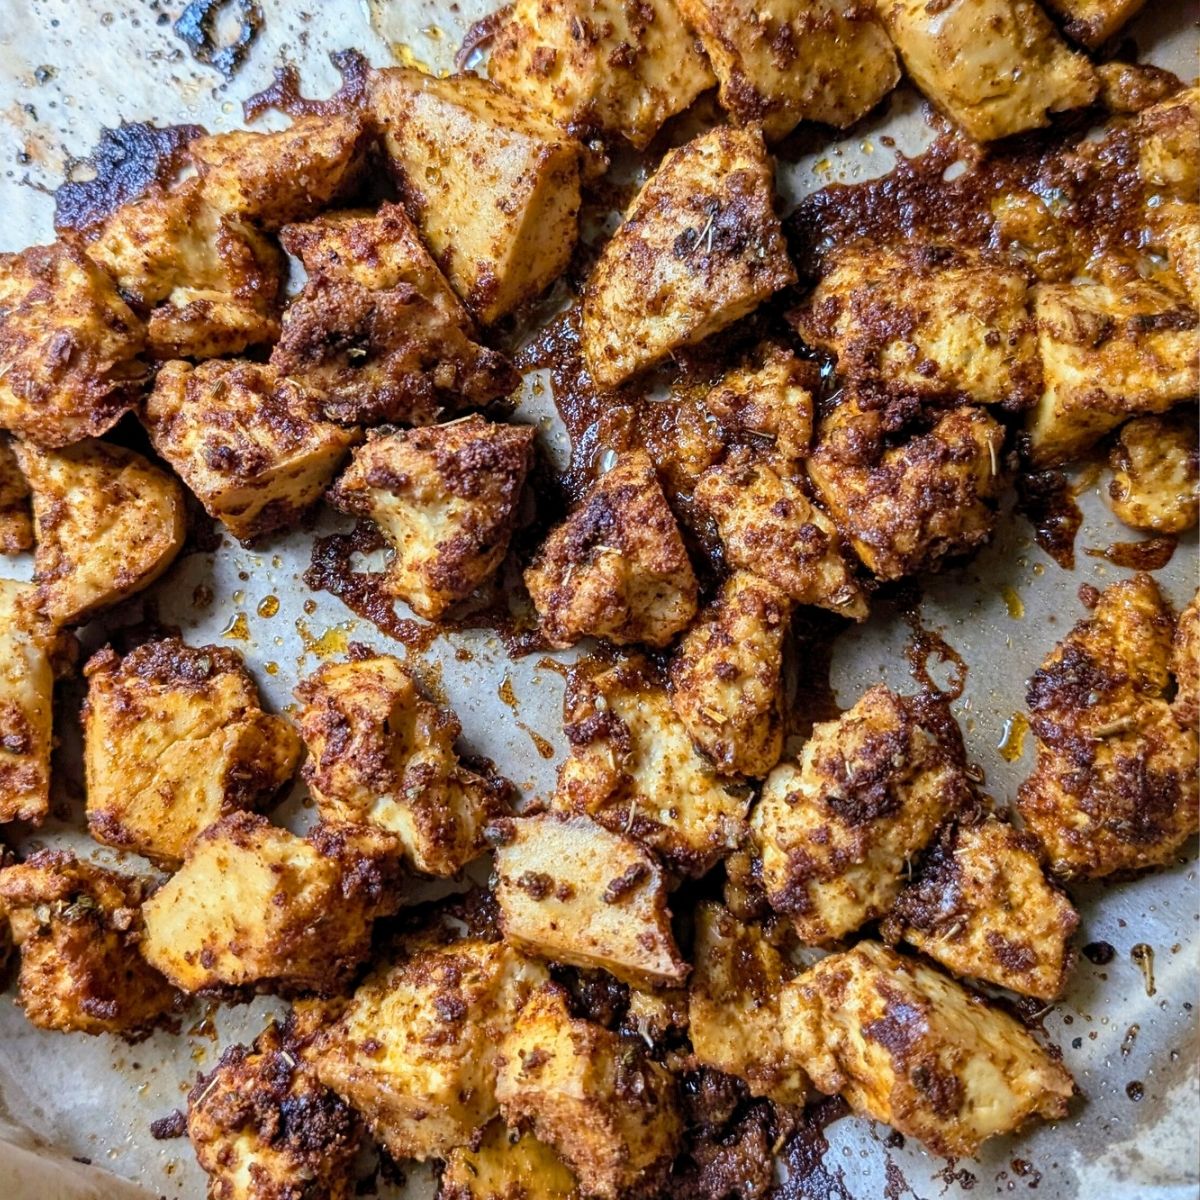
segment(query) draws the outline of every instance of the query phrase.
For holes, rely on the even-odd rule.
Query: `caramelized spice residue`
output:
[[[845,626],[845,621],[834,614],[813,608],[801,608],[793,620],[792,637],[796,652],[796,692],[793,702],[787,706],[787,738],[807,740],[815,724],[836,719],[841,713],[831,681],[832,660],[837,635]]]
[[[243,114],[247,122],[253,122],[264,113],[273,109],[294,118],[306,116],[332,116],[358,106],[365,94],[369,63],[358,50],[348,49],[329,53],[330,60],[343,78],[338,92],[325,100],[317,100],[304,97],[300,90],[300,76],[297,67],[290,62],[275,69],[273,81],[268,87],[253,95],[243,102]]]
[[[822,1099],[804,1109],[798,1128],[780,1155],[787,1171],[787,1178],[776,1191],[777,1200],[852,1200],[842,1168],[838,1164],[826,1165],[825,1158],[830,1147],[824,1129],[849,1113],[848,1105],[837,1096]]]
[[[1013,713],[1004,725],[997,749],[1003,759],[1011,763],[1018,761],[1023,755],[1026,736],[1029,730],[1029,722],[1024,713],[1019,711]]]
[[[1160,569],[1168,564],[1172,557],[1177,544],[1177,538],[1169,535],[1151,537],[1138,542],[1117,542],[1106,548],[1089,548],[1085,551],[1089,556],[1103,558],[1119,567],[1142,571],[1151,571]]]
[[[1033,525],[1036,543],[1063,569],[1072,570],[1075,564],[1074,544],[1076,535],[1082,523],[1082,513],[1077,504],[1065,474],[1059,470],[1020,473],[1016,479],[1017,493],[1017,508]]]
[[[265,23],[263,10],[256,0],[191,0],[173,26],[174,33],[188,46],[194,60],[217,70],[229,81],[237,73]],[[238,20],[237,30],[232,39],[225,42],[218,41],[218,25],[226,9],[231,9]]]
[[[910,610],[904,614],[911,631],[910,638],[905,647],[905,655],[912,675],[927,691],[939,693],[951,700],[958,699],[962,694],[967,680],[968,666],[956,650],[947,643],[939,634],[922,626],[916,610]],[[938,662],[952,664],[947,688],[941,688],[930,675],[928,665],[930,658],[935,658]]]
[[[1082,950],[1082,955],[1095,965],[1107,965],[1113,961],[1116,953],[1115,949],[1110,943],[1103,941],[1087,943]]]

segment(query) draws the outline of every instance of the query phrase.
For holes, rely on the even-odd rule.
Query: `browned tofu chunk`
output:
[[[1147,280],[1137,279],[1119,284],[1091,283],[1040,284],[1033,289],[1045,388],[1038,406],[1029,414],[1030,456],[1037,466],[1057,465],[1074,459],[1130,416],[1165,412],[1180,401],[1193,399],[1200,390],[1200,321],[1195,310],[1176,293]]]
[[[972,1156],[989,1137],[1016,1131],[1032,1116],[1053,1120],[1064,1117],[1075,1087],[1070,1075],[1012,1016],[987,1004],[935,970],[868,940],[848,952],[829,956],[782,991],[783,1017],[795,1057],[821,1092],[842,1094],[854,1111],[890,1124],[937,1155]]]
[[[578,137],[621,134],[636,147],[644,148],[667,119],[688,108],[696,97],[716,82],[707,61],[672,0],[653,0],[633,6],[621,0],[518,0],[502,12],[489,49],[488,76],[504,90],[522,99]]]
[[[0,578],[0,825],[15,820],[39,823],[49,812],[50,764],[52,745],[52,708],[54,676],[42,623],[36,615],[36,589],[29,584]]]
[[[145,345],[145,327],[119,294],[113,281],[77,248],[59,242],[49,246],[35,246],[16,254],[0,254],[0,426],[44,446],[59,447],[105,432],[133,405],[136,387],[146,379],[146,366],[138,357]]]
[[[394,552],[384,578],[387,592],[405,601],[420,616],[435,620],[489,579],[500,566],[508,549],[525,481],[534,461],[534,427],[492,423],[476,414],[448,424],[369,436],[329,494],[329,501],[341,510],[372,519]]]
[[[1178,723],[1186,730],[1195,731],[1200,723],[1200,593],[1196,594],[1180,614],[1173,639],[1171,669],[1176,685],[1176,692],[1172,705],[1172,711]]]
[[[639,643],[657,647],[667,645],[689,622],[696,611],[697,583],[676,520],[668,505],[651,460],[643,450],[622,454],[616,464],[596,481],[582,503],[549,536],[525,574],[525,582],[540,618],[543,631],[552,646],[566,647],[586,636],[601,637],[619,645]]]
[[[41,850],[20,864],[0,870],[0,915],[6,918],[21,957],[16,999],[31,1022],[44,1030],[133,1034],[147,1031],[176,1006],[178,995],[137,951],[142,934],[141,906],[150,889],[148,881],[110,871],[78,859],[67,850]]]
[[[1200,309],[1200,204],[1174,200],[1167,200],[1156,206],[1146,208],[1147,222],[1151,245],[1166,257],[1194,309]]]
[[[356,184],[366,142],[364,117],[356,111],[346,110],[338,113],[299,117],[285,130],[264,133],[240,130],[198,137],[188,145],[188,154],[198,167],[205,199],[216,211],[246,218],[262,228],[275,231],[286,223],[309,218],[329,206]]]
[[[571,671],[564,702],[564,727],[571,750],[558,775],[553,807],[562,813],[587,815],[614,832],[624,834],[657,851],[675,871],[700,877],[741,842],[747,805],[743,787],[721,778],[693,745],[687,728],[674,711],[669,694],[645,659],[632,655],[611,664],[584,662]]]
[[[147,960],[185,992],[247,987],[290,993],[309,991],[331,995],[369,951],[372,920],[395,912],[403,898],[398,888],[399,862],[390,836],[368,827],[319,825],[303,839],[271,824],[261,815],[236,811],[210,826],[190,844],[183,866],[144,906],[146,933],[142,948]]]
[[[486,1127],[478,1146],[463,1146],[450,1151],[442,1171],[436,1200],[579,1200],[580,1192],[574,1175],[554,1150],[532,1134],[510,1131],[501,1120],[496,1120]]]
[[[971,798],[961,734],[943,699],[930,695],[899,697],[881,684],[869,690],[840,719],[816,725],[797,762],[782,762],[768,777],[749,821],[762,859],[762,881],[773,909],[790,916],[802,941],[818,945],[834,942],[887,911],[899,893],[910,861],[930,842],[938,826]]]
[[[162,575],[182,548],[186,531],[183,489],[176,480],[135,452],[90,439],[59,450],[43,450],[30,443],[19,445],[16,455],[33,494],[33,511],[36,528],[35,579],[39,612],[55,627],[75,624],[149,586]]]
[[[1018,807],[1025,826],[1041,840],[1053,870],[1061,876],[1093,878],[1170,862],[1200,826],[1199,746],[1196,728],[1180,728],[1167,701],[1175,620],[1150,576],[1143,574],[1108,587],[1090,617],[1079,622],[1032,677],[1026,697],[1038,746],[1034,770],[1018,791]]]
[[[406,209],[456,292],[480,322],[487,325],[543,291],[566,267],[577,237],[582,146],[534,108],[472,74],[439,79],[411,69],[395,68],[371,72],[368,88],[369,115],[382,138],[390,168]]]
[[[723,774],[763,776],[777,763],[783,746],[783,660],[792,607],[790,599],[773,584],[745,570],[737,570],[726,580],[714,602],[701,613],[680,643],[670,666],[671,703],[695,744]]]
[[[352,1109],[320,1083],[310,1065],[288,1045],[278,1026],[273,1021],[249,1048],[239,1044],[225,1050],[214,1070],[199,1077],[188,1098],[187,1131],[200,1166],[208,1174],[208,1200],[352,1200],[355,1182],[353,1162],[361,1142],[362,1125]]]
[[[303,772],[323,820],[372,824],[396,835],[407,857],[419,871],[436,876],[453,876],[485,850],[484,827],[508,811],[499,785],[463,767],[454,746],[462,727],[453,713],[424,700],[404,666],[393,656],[382,655],[326,664],[300,683],[295,693],[300,704],[297,721],[310,753]]]
[[[326,215],[307,223],[285,227],[281,237],[287,250],[301,259],[309,276],[305,288],[285,311],[281,336],[271,360],[284,374],[301,377],[322,394],[322,412],[338,422],[374,424],[384,421],[417,424],[432,424],[443,409],[486,403],[513,390],[520,379],[505,356],[476,342],[472,320],[431,257],[401,205],[385,204],[376,212],[354,210]]]
[[[840,252],[799,315],[800,329],[806,341],[837,354],[837,372],[857,390],[894,396],[955,400],[1016,410],[1035,404],[1041,389],[1036,329],[1027,309],[1027,277],[1010,259],[993,261],[942,246],[917,245],[899,248],[859,247]]]
[[[720,82],[720,103],[741,124],[761,124],[768,140],[782,138],[802,120],[819,121],[842,128],[855,123],[899,83],[900,73],[892,44],[869,6],[847,0],[769,0],[766,4],[742,0],[680,0],[680,10],[697,32]]]
[[[967,819],[945,829],[924,861],[919,878],[901,893],[881,929],[887,942],[907,941],[961,977],[980,979],[1050,1003],[1062,993],[1075,958],[1069,942],[1080,921],[1069,899],[1043,876],[1037,840],[992,815],[980,820]]]
[[[1145,0],[1047,0],[1047,7],[1059,16],[1067,36],[1091,49],[1097,48],[1133,17],[1144,6]]]
[[[1069,49],[1035,0],[942,0],[932,8],[925,0],[877,0],[876,6],[912,80],[922,93],[978,141],[989,141],[1047,125],[1052,114],[1089,105],[1098,91],[1098,80],[1088,58]]]
[[[14,555],[32,548],[34,543],[32,519],[29,497],[29,487],[20,469],[16,456],[8,439],[0,434],[0,554]]]
[[[522,1000],[547,978],[545,970],[505,944],[466,938],[446,946],[418,946],[394,964],[380,966],[358,987],[339,1018],[314,1041],[311,1057],[320,1080],[344,1098],[365,1118],[371,1133],[397,1160],[443,1158],[454,1148],[468,1143],[497,1113],[495,1082],[499,1047]]]
[[[167,363],[159,372],[154,390],[145,402],[144,419],[156,450],[174,469],[212,517],[223,522],[233,536],[244,543],[294,523],[324,493],[358,434],[320,419],[318,399],[299,384],[266,365],[220,361],[193,366],[183,362]]]
[[[84,754],[89,832],[100,842],[141,854],[159,864],[177,868],[197,835],[228,813],[256,807],[271,799],[293,776],[301,753],[300,740],[286,719],[262,712],[256,687],[237,652],[220,646],[189,647],[174,637],[143,644],[121,659],[110,647],[100,651],[87,662],[88,692],[84,707]]]
[[[759,130],[718,127],[669,152],[632,202],[623,223],[604,248],[585,287],[582,304],[581,349],[592,377],[601,387],[613,387],[678,350],[697,343],[745,315],[779,289],[796,281],[775,210],[774,167]]]
[[[554,1148],[573,1169],[585,1194],[612,1200],[638,1187],[652,1194],[676,1155],[683,1131],[674,1082],[668,1070],[648,1058],[638,1043],[571,1015],[564,990],[550,984],[537,991],[523,1007],[502,1046],[495,1088],[506,1122],[530,1124],[536,1136]]]
[[[1195,202],[1200,184],[1200,86],[1194,85],[1139,114],[1135,127],[1139,150],[1139,173],[1146,188],[1148,200]]]
[[[865,596],[842,555],[838,531],[826,514],[812,503],[801,487],[746,451],[734,454],[702,476],[693,494],[697,509],[714,521],[722,543],[726,562],[734,568],[751,572],[772,583],[795,604],[818,606],[856,620],[864,619],[868,610]]]
[[[743,924],[721,905],[705,901],[695,909],[694,969],[688,991],[688,1030],[697,1062],[746,1081],[752,1095],[767,1097],[782,1105],[802,1107],[810,1093],[806,1075],[791,1058],[786,1033],[781,1020],[780,1001],[782,987],[796,973],[760,926]]]
[[[501,823],[498,828],[494,886],[504,938],[526,952],[579,967],[603,969],[636,987],[679,984],[687,976],[688,965],[681,959],[672,934],[664,874],[652,855],[630,838],[609,831],[586,817],[547,813]]]
[[[1121,428],[1110,453],[1112,477],[1107,490],[1109,505],[1120,520],[1131,528],[1165,534],[1177,534],[1194,527],[1200,514],[1200,440],[1194,407],[1163,416],[1135,417]]]
[[[880,411],[867,407],[859,396],[847,396],[822,422],[808,471],[818,494],[863,563],[880,579],[893,579],[938,567],[944,559],[972,553],[991,538],[1005,480],[999,469],[1005,429],[983,409],[969,406],[953,409],[937,419],[926,432],[913,433],[904,440],[886,437]]]

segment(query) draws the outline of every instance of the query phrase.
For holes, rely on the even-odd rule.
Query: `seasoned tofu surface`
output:
[[[0,825],[16,820],[40,823],[49,813],[54,676],[46,631],[36,611],[36,588],[26,583],[0,578]]]
[[[1194,406],[1185,406],[1166,416],[1137,417],[1122,426],[1115,439],[1109,458],[1112,476],[1107,489],[1109,507],[1123,523],[1133,528],[1163,534],[1179,534],[1195,526],[1200,515],[1200,435]]]
[[[1047,0],[1047,8],[1061,19],[1062,26],[1068,37],[1088,48],[1096,48],[1106,41],[1141,10],[1145,4],[1145,0]]]
[[[1175,680],[1176,693],[1172,703],[1172,712],[1182,729],[1195,731],[1200,724],[1200,591],[1179,614],[1172,645],[1171,670]]]
[[[468,1145],[453,1149],[447,1157],[440,1179],[437,1200],[579,1200],[580,1192],[575,1176],[554,1150],[531,1133],[509,1130],[502,1121],[496,1120],[486,1127],[478,1146]]]
[[[28,483],[22,473],[11,442],[0,434],[0,554],[13,555],[32,548],[34,543]]]

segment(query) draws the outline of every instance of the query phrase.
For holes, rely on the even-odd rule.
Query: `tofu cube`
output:
[[[146,932],[142,948],[146,959],[186,993],[233,988],[332,994],[369,952],[372,920],[395,912],[403,898],[398,890],[399,864],[390,837],[366,827],[319,825],[304,839],[271,824],[261,815],[235,811],[209,827],[190,844],[182,868],[143,906]]]
[[[519,0],[502,12],[490,44],[489,79],[582,139],[595,135],[621,135],[638,148],[645,148],[666,120],[689,107],[696,97],[716,82],[706,59],[672,0],[650,0],[637,6],[613,0]]]
[[[1091,49],[1095,49],[1105,42],[1140,11],[1146,0],[1047,0],[1047,7],[1059,17],[1063,28],[1069,38]]]
[[[34,580],[39,611],[54,628],[73,625],[149,586],[163,574],[182,548],[186,532],[184,493],[175,479],[133,451],[91,439],[59,450],[45,450],[27,442],[16,449],[21,469],[32,490],[36,540]]]
[[[579,1200],[578,1184],[573,1174],[554,1150],[532,1134],[510,1131],[502,1121],[496,1120],[487,1126],[477,1147],[463,1146],[450,1151],[442,1172],[436,1200]]]
[[[462,766],[454,747],[462,727],[453,713],[422,698],[411,676],[395,657],[380,655],[327,664],[301,682],[295,692],[300,708],[296,718],[309,752],[303,775],[324,821],[370,824],[394,834],[417,871],[436,876],[452,876],[487,849],[483,831],[489,822],[507,813],[500,783],[487,780]]]
[[[1200,591],[1180,613],[1173,639],[1170,668],[1176,684],[1176,693],[1172,703],[1172,711],[1179,725],[1186,730],[1195,730],[1200,723]]]
[[[358,434],[319,419],[319,402],[301,385],[280,375],[271,367],[244,361],[221,361],[194,366],[180,361],[167,364],[159,372],[154,390],[145,402],[144,419],[156,450],[172,466],[208,512],[245,545],[272,531],[290,526],[324,493]]]
[[[1151,416],[1134,418],[1121,427],[1110,453],[1112,477],[1107,489],[1109,506],[1117,517],[1131,528],[1165,534],[1178,534],[1192,528],[1200,515],[1200,445],[1195,412],[1183,409],[1163,417]]]
[[[500,911],[500,923],[506,940],[524,952],[587,969],[602,968],[632,986],[676,985],[685,979],[689,968],[680,957],[671,929],[665,878],[655,858],[632,839],[610,831],[586,817],[547,813],[498,823],[494,891]]]
[[[37,851],[24,862],[0,870],[0,918],[5,918],[21,956],[16,997],[27,1017],[37,1028],[67,1032],[145,1034],[177,1007],[178,994],[139,954],[142,925],[140,907],[151,889],[148,881],[105,869],[79,859],[64,849]]]
[[[782,138],[802,120],[818,121],[845,129],[867,113],[899,83],[900,72],[892,45],[870,6],[845,0],[769,0],[764,4],[743,0],[680,0],[680,10],[699,36],[720,82],[720,104],[741,124],[761,124],[768,141]]]
[[[0,578],[0,825],[17,820],[40,823],[49,812],[54,675],[42,626],[36,615],[36,589],[29,584]]]
[[[684,347],[698,343],[749,313],[772,294],[797,280],[775,211],[774,167],[759,130],[717,127],[668,152],[630,206],[624,222],[603,248],[584,290],[581,314],[581,348],[592,379],[603,388],[612,388]]]
[[[945,0],[932,7],[924,0],[877,0],[877,10],[902,58],[904,66],[919,90],[977,141],[986,142],[1047,125],[1052,114],[1086,106],[1096,97],[1100,82],[1087,57],[1069,49],[1035,0]]]
[[[495,1090],[506,1122],[530,1124],[536,1136],[554,1148],[573,1169],[585,1194],[612,1200],[636,1187],[652,1194],[677,1153],[683,1130],[672,1074],[647,1057],[639,1044],[570,1014],[563,989],[550,984],[537,991],[524,1006],[502,1044]]]
[[[802,941],[813,946],[834,943],[888,910],[900,892],[910,860],[927,846],[941,823],[972,799],[960,731],[943,699],[934,696],[900,697],[881,684],[870,689],[841,718],[816,725],[797,762],[783,762],[769,774],[749,821],[762,861],[761,878],[770,905],[790,917]]]
[[[380,136],[402,201],[456,292],[480,322],[488,325],[544,290],[566,267],[577,237],[582,146],[532,107],[471,74],[439,79],[408,68],[391,68],[370,73],[367,102],[371,119]]]
[[[41,445],[58,448],[107,431],[133,406],[138,386],[145,380],[147,366],[138,358],[145,345],[146,327],[120,296],[112,279],[77,248],[60,242],[0,256],[0,426]]]
[[[28,484],[20,469],[16,456],[8,439],[0,434],[0,554],[14,555],[32,548],[34,543]]]
[[[564,727],[571,751],[559,771],[553,806],[559,812],[589,816],[612,832],[625,835],[656,851],[672,869],[687,876],[702,876],[742,841],[748,804],[742,786],[722,778],[693,745],[686,726],[675,713],[669,696],[645,658],[633,656],[620,658],[610,666],[592,661],[578,665],[570,674],[564,702]]]
[[[165,867],[178,867],[198,834],[229,813],[254,808],[270,800],[294,776],[302,743],[286,719],[262,712],[256,687],[237,652],[220,646],[190,647],[174,637],[143,644],[122,658],[109,647],[92,656],[84,670],[89,686],[83,712],[88,827],[92,836],[102,843],[140,854]]]
[[[534,427],[492,423],[476,414],[445,425],[370,435],[330,492],[329,501],[341,510],[372,519],[394,552],[383,583],[388,593],[404,600],[419,615],[435,621],[456,603],[466,599],[498,570],[507,552],[527,475],[534,462]]]

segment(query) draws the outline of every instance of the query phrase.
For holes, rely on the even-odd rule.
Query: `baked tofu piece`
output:
[[[16,820],[40,823],[49,812],[50,764],[52,745],[52,706],[54,677],[43,627],[36,615],[36,588],[22,582],[0,579],[0,825]]]
[[[932,7],[924,0],[876,0],[876,8],[900,54],[907,72],[922,93],[977,141],[986,142],[1047,125],[1052,114],[1089,105],[1098,92],[1099,81],[1087,57],[1069,49],[1035,0],[945,0]]]
[[[450,1151],[442,1171],[436,1200],[581,1200],[578,1185],[573,1174],[555,1151],[531,1133],[509,1131],[502,1121],[496,1120],[487,1126],[477,1147],[463,1146]]]
[[[1172,703],[1172,711],[1178,723],[1186,730],[1195,731],[1200,723],[1200,593],[1198,593],[1180,614],[1173,639],[1171,665],[1176,685],[1176,693]]]
[[[1195,203],[1200,185],[1200,85],[1193,85],[1140,113],[1134,127],[1139,153],[1139,172],[1147,193],[1147,200],[1160,202],[1173,201]]]
[[[301,742],[287,720],[262,712],[256,687],[237,651],[219,646],[190,647],[175,637],[143,644],[122,658],[108,647],[93,655],[83,670],[89,685],[83,712],[88,825],[91,835],[102,843],[140,854],[165,867],[177,867],[198,834],[227,814],[259,806],[276,795],[293,776],[300,757]]]
[[[698,1063],[744,1080],[753,1096],[763,1096],[785,1106],[803,1107],[810,1095],[807,1078],[791,1059],[780,1011],[781,988],[796,973],[760,926],[740,923],[724,906],[706,900],[695,909],[694,969],[688,991],[688,1031]]]
[[[90,439],[59,450],[44,450],[28,442],[16,448],[21,469],[31,488],[36,535],[35,572],[38,610],[54,628],[73,625],[147,587],[161,576],[181,549],[186,535],[184,494],[179,482],[135,452]]]
[[[992,815],[981,820],[967,819],[945,829],[924,860],[918,879],[901,893],[881,928],[884,939],[892,944],[904,940],[961,977],[979,979],[1049,1003],[1062,994],[1075,956],[1069,942],[1080,921],[1069,899],[1043,876],[1037,840]]]
[[[672,933],[664,874],[653,856],[632,839],[608,830],[586,817],[548,813],[497,823],[493,889],[500,909],[500,923],[506,940],[525,952],[587,969],[601,968],[635,987],[670,986],[684,981],[689,968],[680,956]]]
[[[592,379],[603,388],[613,387],[685,346],[694,345],[746,315],[776,291],[796,281],[775,210],[774,167],[759,130],[717,127],[668,152],[631,204],[624,221],[604,247],[583,291],[580,346]]]
[[[983,409],[968,406],[953,409],[937,419],[929,430],[903,440],[884,438],[879,411],[865,408],[853,394],[842,401],[822,422],[815,451],[808,463],[809,476],[826,507],[862,562],[879,578],[890,580],[937,568],[944,559],[972,553],[991,539],[1006,478],[999,472],[1005,429]]]
[[[16,456],[8,439],[0,434],[0,554],[14,555],[32,548],[34,543],[32,517],[29,499],[29,487],[20,469]]]
[[[1041,389],[1036,330],[1027,308],[1026,274],[1010,260],[993,261],[942,246],[921,245],[895,248],[856,246],[838,254],[799,315],[799,328],[806,342],[837,354],[837,372],[857,390],[895,396],[961,401],[1018,410],[1035,404]]]
[[[1053,1120],[1064,1117],[1075,1088],[1069,1073],[1011,1015],[990,1006],[929,966],[901,956],[876,942],[862,941],[850,951],[829,956],[782,991],[783,1018],[795,1057],[821,1092],[842,1095],[855,1112],[889,1124],[939,1156],[973,1156],[987,1138],[1015,1131],[1033,1116]]]
[[[226,1048],[214,1070],[199,1077],[188,1098],[187,1131],[198,1162],[208,1176],[208,1200],[350,1200],[354,1195],[353,1161],[361,1143],[362,1125],[352,1109],[319,1082],[311,1066],[289,1044],[273,1021],[249,1048],[241,1044]]]
[[[635,6],[619,0],[518,0],[502,13],[491,40],[488,73],[492,81],[582,139],[595,135],[622,135],[637,148],[645,148],[666,120],[689,107],[696,97],[716,82],[705,56],[685,24],[673,0],[652,0]]]
[[[167,363],[159,372],[154,389],[145,402],[143,417],[155,449],[174,469],[212,517],[219,520],[243,544],[292,524],[324,493],[358,434],[320,419],[318,399],[301,384],[280,375],[273,367],[245,361],[218,361],[193,366],[184,362]]]
[[[1108,587],[1089,618],[1079,621],[1031,678],[1026,698],[1038,754],[1031,775],[1019,788],[1018,808],[1026,828],[1040,838],[1053,871],[1064,878],[1092,878],[1168,863],[1200,827],[1199,744],[1195,727],[1180,728],[1168,700],[1175,620],[1150,576],[1142,574]]]
[[[1174,200],[1168,200],[1155,207],[1147,207],[1146,214],[1151,244],[1165,255],[1171,268],[1181,284],[1193,308],[1200,309],[1200,204]]]
[[[1039,284],[1032,290],[1044,376],[1044,393],[1029,419],[1030,457],[1036,466],[1053,466],[1072,460],[1130,416],[1163,413],[1182,400],[1193,400],[1200,388],[1200,325],[1196,311],[1175,293],[1147,280],[1136,279],[1118,284],[1095,283]]]
[[[666,1069],[647,1057],[641,1045],[588,1021],[571,1017],[564,989],[552,984],[538,990],[523,1007],[501,1047],[495,1091],[507,1123],[529,1123],[537,1137],[554,1148],[574,1170],[584,1194],[612,1200],[640,1186],[650,1195],[676,1155],[683,1134],[674,1080]]]
[[[507,552],[526,478],[534,462],[534,427],[493,423],[476,414],[447,424],[418,429],[370,435],[328,495],[330,503],[347,512],[373,520],[394,552],[383,580],[388,593],[405,601],[416,614],[434,621],[484,583],[498,570]]]
[[[198,169],[205,200],[218,212],[240,216],[267,230],[276,230],[290,222],[304,220],[330,206],[356,184],[367,143],[364,116],[349,108],[342,112],[299,117],[286,129],[267,133],[239,130],[198,137],[189,143],[188,153]]]
[[[308,991],[331,995],[369,951],[372,920],[395,912],[400,905],[398,856],[388,835],[368,827],[318,825],[304,839],[273,825],[257,813],[234,812],[210,826],[191,842],[182,867],[144,906],[146,935],[141,949],[148,961],[185,992],[248,987],[293,994]]]
[[[0,426],[46,447],[61,447],[105,432],[133,406],[137,388],[146,378],[146,364],[138,357],[145,345],[146,328],[120,295],[112,279],[77,248],[60,242],[0,256]]]
[[[899,893],[912,858],[928,845],[939,825],[971,799],[961,734],[945,702],[935,695],[898,696],[881,684],[870,689],[840,718],[816,725],[797,762],[782,762],[768,777],[749,821],[762,861],[761,877],[768,901],[775,910],[790,917],[803,943],[818,945],[832,944],[888,910]]]
[[[551,533],[525,573],[525,583],[540,618],[542,631],[551,645],[562,649],[587,636],[604,638],[619,646],[638,642],[655,647],[665,646],[689,623],[696,610],[698,585],[676,521],[666,500],[650,457],[640,449],[622,454],[615,465],[594,483],[582,503]]]
[[[670,696],[644,658],[623,657],[607,667],[597,663],[580,664],[569,676],[564,702],[564,730],[572,750],[559,770],[553,807],[562,813],[587,815],[613,832],[623,834],[655,850],[674,871],[700,877],[742,841],[747,804],[744,787],[720,777],[709,762],[694,748],[687,728],[674,711]]]
[[[296,719],[309,752],[303,773],[322,819],[335,822],[368,823],[394,834],[417,871],[436,876],[453,876],[485,850],[484,827],[508,811],[497,785],[462,766],[454,746],[462,727],[453,713],[424,699],[402,664],[393,656],[381,655],[325,664],[295,689],[300,706]]]
[[[679,644],[670,666],[671,704],[693,741],[723,775],[763,776],[777,763],[783,746],[783,659],[792,606],[788,597],[770,582],[742,569],[728,577],[713,603],[703,610]]]
[[[695,507],[714,522],[723,546],[726,563],[736,569],[750,571],[771,583],[796,604],[817,606],[859,621],[867,615],[867,600],[843,557],[838,531],[825,513],[813,505],[801,487],[749,453],[735,453],[702,476],[694,492]]]
[[[846,128],[869,111],[899,83],[900,74],[893,46],[869,6],[847,0],[770,0],[765,4],[742,0],[680,0],[680,10],[699,36],[720,82],[720,103],[739,124],[761,124],[768,141],[783,137],[804,119]]]
[[[404,206],[456,292],[478,320],[486,326],[544,290],[566,267],[578,234],[582,146],[534,108],[473,74],[437,78],[409,68],[374,70],[369,77],[367,103]]]
[[[148,881],[98,867],[65,850],[40,850],[23,862],[0,870],[0,916],[5,918],[20,953],[17,999],[29,1020],[40,1029],[74,1032],[135,1034],[147,1032],[176,1007],[177,993],[138,953],[142,930],[141,907],[150,889]]]
[[[495,1081],[500,1044],[525,996],[547,979],[546,970],[503,943],[466,938],[445,946],[419,946],[393,964],[379,967],[357,988],[341,1016],[314,1041],[310,1058],[321,1081],[344,1098],[364,1117],[373,1137],[397,1160],[443,1158],[454,1148],[468,1143],[497,1113]]]
[[[1142,9],[1146,0],[1047,0],[1047,7],[1059,17],[1065,33],[1073,40],[1091,49],[1095,49],[1107,40]]]
[[[1107,491],[1109,506],[1121,521],[1132,528],[1163,534],[1178,534],[1194,526],[1200,513],[1200,440],[1194,411],[1181,410],[1163,417],[1151,416],[1134,418],[1120,429],[1109,458],[1112,475]]]

